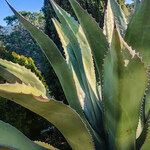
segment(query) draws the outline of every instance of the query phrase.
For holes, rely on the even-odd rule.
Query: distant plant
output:
[[[74,0],[69,0],[78,19],[79,23],[52,0],[51,3],[60,21],[53,17],[53,21],[63,46],[65,57],[61,54],[58,48],[50,38],[20,15],[10,4],[8,4],[20,21],[38,43],[42,51],[47,57],[53,68],[60,82],[69,105],[69,106],[55,100],[50,97],[42,82],[31,71],[11,62],[0,59],[0,69],[2,77],[6,79],[8,83],[4,84],[0,84],[0,95],[38,114],[56,126],[64,136],[73,150],[91,150],[95,149],[110,150],[148,150],[150,145],[149,117],[150,107],[150,89],[148,84],[150,60],[150,42],[150,17],[149,0],[136,1],[134,13],[128,25],[124,14],[119,4],[114,0],[108,0],[107,9],[105,15],[104,30],[100,29],[95,20]],[[26,150],[25,149],[40,150],[47,149],[37,143],[35,143],[28,139],[16,129],[4,122],[0,122],[0,144],[4,147]],[[15,80],[17,83],[13,83]]]

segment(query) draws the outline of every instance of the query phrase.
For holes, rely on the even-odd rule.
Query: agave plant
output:
[[[69,0],[79,21],[74,20],[67,12],[59,7],[55,2],[51,0],[51,3],[59,19],[52,18],[64,49],[65,57],[60,53],[57,47],[50,38],[20,15],[8,2],[8,4],[14,13],[40,46],[43,52],[49,61],[58,77],[69,104],[69,106],[55,100],[51,98],[41,81],[29,70],[16,64],[0,59],[0,75],[7,80],[7,84],[0,84],[0,96],[4,97],[38,114],[52,123],[60,130],[70,145],[75,150],[91,150],[95,149],[110,150],[148,150],[150,145],[149,117],[150,105],[150,89],[148,85],[148,74],[150,62],[150,19],[149,12],[150,0],[145,0],[141,1],[136,0],[135,10],[128,26],[125,16],[116,0],[108,0],[107,9],[105,15],[105,19],[104,30],[100,29],[98,25],[92,17],[74,0]],[[31,150],[51,149],[51,147],[43,147],[40,142],[33,142],[26,137],[15,128],[1,121],[0,124],[0,143],[1,147],[24,150]]]

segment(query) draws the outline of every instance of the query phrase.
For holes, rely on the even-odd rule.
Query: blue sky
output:
[[[21,11],[19,10],[34,11],[38,11],[42,8],[44,0],[8,0],[12,6],[14,6],[17,10]],[[4,23],[3,18],[4,18],[9,15],[12,15],[13,14],[9,8],[4,0],[0,0],[0,25],[5,25],[5,21]]]
[[[11,4],[13,6],[18,10],[21,11],[19,10],[34,11],[38,11],[42,8],[44,0],[8,0]],[[0,0],[1,1],[0,4],[0,25],[5,25],[5,21],[4,23],[3,19],[4,18],[9,15],[12,15],[13,14],[9,8],[6,4],[4,0]],[[130,0],[125,0],[129,3],[132,1]]]
[[[131,3],[133,1],[131,0],[125,0],[127,4],[128,3]]]

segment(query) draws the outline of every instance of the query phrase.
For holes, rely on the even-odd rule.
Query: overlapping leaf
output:
[[[103,30],[105,31],[103,31],[106,36],[109,43],[111,43],[113,34],[114,26],[114,15],[112,11],[110,1],[107,2],[107,7],[105,12],[104,23],[104,29]]]
[[[90,47],[91,48],[94,59],[96,66],[96,68],[99,74],[99,78],[102,74],[102,67],[104,56],[108,50],[108,43],[104,35],[102,30],[99,27],[99,26],[91,16],[82,8],[81,7],[75,0],[69,0],[75,13],[76,14],[82,28]]]
[[[129,60],[124,61],[124,51],[126,50],[122,49],[121,39],[117,31],[115,29],[114,33],[113,40],[110,53],[109,53],[104,62],[104,100],[105,126],[108,133],[108,137],[110,149],[120,150],[121,149],[135,149],[135,144],[136,130],[138,125],[139,117],[139,112],[142,98],[144,94],[147,83],[147,77],[146,70],[143,64],[138,56],[136,55],[132,58],[133,57],[128,57]]]
[[[81,103],[85,103],[84,104],[83,108],[91,124],[94,124],[94,128],[97,128],[98,131],[99,129],[100,124],[98,125],[95,123],[100,123],[101,118],[100,102],[98,97],[97,90],[96,80],[92,55],[92,53],[86,38],[82,29],[80,25],[66,12],[62,9],[55,3],[51,1],[55,11],[61,22],[62,29],[64,33],[65,36],[67,36],[67,40],[66,43],[69,41],[67,48],[68,54],[73,53],[75,58],[69,57],[72,64],[74,71],[76,74],[78,80],[85,94],[85,98],[81,100]],[[77,62],[74,62],[74,59],[76,59]]]
[[[112,11],[115,19],[115,23],[117,26],[122,36],[124,36],[127,26],[127,21],[123,12],[120,5],[117,3],[117,0],[108,0],[108,4],[112,5],[111,6]]]
[[[84,104],[85,94],[82,89],[83,85],[80,72],[79,69],[78,63],[75,56],[73,51],[72,48],[69,43],[70,43],[70,41],[66,36],[64,32],[62,30],[61,24],[55,19],[53,19],[53,22],[57,32],[61,41],[65,54],[67,62],[72,70],[74,78],[75,83],[77,88],[77,90],[79,97],[81,107],[84,108]]]
[[[53,124],[59,129],[66,139],[72,148],[76,150],[80,150],[78,149],[84,150],[85,148],[90,150],[94,148],[91,135],[88,131],[86,126],[76,112],[68,106],[56,101],[52,100],[48,100],[46,97],[44,98],[39,91],[35,88],[28,85],[22,84],[4,84],[0,85],[0,96],[9,99],[14,102],[30,110],[35,113],[36,113],[46,119]]]

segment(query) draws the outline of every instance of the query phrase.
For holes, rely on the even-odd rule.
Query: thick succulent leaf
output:
[[[150,26],[150,11],[149,7],[150,5],[150,1],[148,0],[143,0],[140,5],[138,9],[135,13],[130,22],[127,29],[125,37],[126,42],[131,46],[132,46],[132,48],[137,50],[140,54],[142,56],[142,60],[143,60],[146,66],[146,67],[150,66],[150,50],[149,52],[150,46]]]
[[[53,19],[53,22],[54,24],[60,39],[63,47],[64,49],[65,54],[67,61],[71,68],[73,68],[72,70],[74,77],[75,82],[77,89],[80,101],[81,106],[84,110],[85,104],[84,105],[85,101],[84,103],[85,95],[85,94],[82,88],[83,88],[82,82],[82,78],[81,81],[79,77],[80,75],[80,73],[78,64],[76,58],[72,49],[69,43],[70,43],[70,41],[66,36],[66,35],[62,30],[62,25],[55,19]],[[78,81],[80,80],[80,82]]]
[[[60,52],[52,40],[40,30],[33,25],[28,21],[21,15],[8,3],[9,6],[14,13],[18,18],[19,20],[24,26],[31,34],[32,36],[37,42],[41,48],[43,53],[45,54],[52,66],[61,84],[66,97],[70,106],[76,110],[83,118],[84,116],[84,115],[80,106],[79,100],[78,98],[76,89],[71,70],[67,64],[65,60]]]
[[[43,84],[35,74],[28,69],[23,66],[21,66],[18,64],[16,64],[6,60],[0,59],[0,75],[4,78],[9,82],[13,83],[17,82],[22,83],[29,84],[34,87],[35,87],[43,93],[46,94],[46,90],[44,85]]]
[[[79,71],[80,69],[81,75],[84,74],[86,74],[85,75],[82,80],[86,80],[86,77],[92,89],[95,93],[95,95],[97,95],[96,90],[96,80],[94,66],[91,49],[90,48],[87,40],[80,25],[65,11],[58,6],[54,1],[51,1],[55,11],[56,11],[57,15],[59,18],[61,22],[62,29],[65,35],[66,35],[70,42],[68,43],[72,46],[69,47],[72,47],[72,50],[74,53],[78,62],[79,67],[78,68]]]
[[[75,63],[76,60],[75,59],[74,54],[71,53],[73,53],[71,49],[67,47],[69,46],[69,40],[62,30],[61,24],[60,23],[56,18],[52,18],[52,20],[58,35],[62,45],[64,52],[66,60],[69,65],[72,65],[70,64],[72,59],[72,61],[73,61],[73,57],[75,61],[74,62]]]
[[[73,34],[70,28],[70,27],[66,28],[64,27],[69,25],[65,22],[62,23],[64,24],[60,24],[56,19],[54,20],[53,20],[55,27],[62,43],[65,53],[67,57],[66,57],[68,64],[69,62],[69,66],[71,66],[74,70],[77,76],[81,86],[83,86],[83,82],[82,77],[83,68],[81,67],[83,67],[82,62],[81,53],[80,49],[74,49],[78,47],[76,46],[75,48],[75,46],[77,43],[76,37]],[[71,44],[70,40],[71,39],[72,39],[71,41],[73,41]],[[65,32],[63,31],[64,29],[65,31]],[[67,36],[68,34],[69,36],[69,37]],[[63,17],[62,18],[63,20]]]
[[[75,55],[79,65],[79,69],[81,73],[81,75],[84,74],[89,82],[90,85],[92,89],[95,93],[96,96],[96,80],[95,75],[94,66],[91,49],[90,48],[87,40],[80,25],[65,11],[58,6],[54,1],[51,1],[55,11],[61,22],[62,28],[62,29],[64,33],[68,38],[70,42],[68,43],[70,44]],[[84,79],[82,80],[85,80],[85,76]]]
[[[7,88],[8,91],[14,93],[18,93],[18,94],[22,93],[27,94],[32,94],[36,96],[40,96],[46,99],[47,99],[47,96],[43,93],[34,87],[33,88],[30,84],[28,85],[27,85],[23,83],[22,84],[18,83],[13,84],[8,83],[4,84],[0,84],[2,88],[3,87],[5,91],[6,89],[4,88]]]
[[[77,88],[77,92],[79,96],[80,103],[82,108],[84,108],[84,104],[85,106],[83,99],[85,99],[85,94],[81,86],[81,84],[80,84],[76,74],[74,70],[75,70],[76,67],[77,70],[75,71],[78,71],[78,67],[77,62],[73,53],[71,49],[69,44],[69,40],[66,36],[62,30],[61,24],[55,19],[53,19],[53,22],[54,24],[60,39],[62,43],[62,45],[64,49],[65,55],[68,63],[71,67],[72,65],[74,66],[72,71],[74,76],[75,83]],[[92,135],[93,135],[95,143],[96,143],[96,147],[97,146],[100,148],[102,145],[102,149],[104,144],[103,145],[102,140],[96,132],[87,124]]]
[[[109,43],[111,43],[114,29],[114,17],[111,7],[110,1],[108,1],[107,4],[107,8],[105,12],[104,23],[104,29],[103,30],[105,31],[103,31],[106,36]]]
[[[108,5],[110,3],[112,11],[114,15],[115,20],[115,24],[116,24],[122,36],[124,36],[127,26],[127,23],[126,18],[121,8],[121,7],[117,2],[117,0],[108,0]]]
[[[84,104],[85,94],[83,90],[82,89],[83,85],[80,72],[78,63],[76,59],[75,55],[70,44],[69,45],[70,41],[62,30],[61,24],[55,19],[53,19],[53,22],[57,32],[61,41],[62,45],[64,49],[65,54],[68,65],[69,63],[70,68],[72,68],[73,75],[76,87],[77,87],[77,92],[79,96],[80,104],[82,108],[83,109],[85,105]]]
[[[38,141],[35,141],[35,143],[41,146],[50,150],[57,150],[59,149],[55,148],[52,146],[46,143]]]
[[[110,149],[120,150],[133,149],[135,148],[136,131],[138,124],[140,111],[141,101],[144,94],[147,83],[147,77],[146,70],[143,64],[138,56],[130,57],[128,61],[124,61],[124,52],[126,49],[122,50],[121,37],[115,29],[112,43],[110,52],[104,61],[104,90],[103,88],[104,94],[104,107],[105,127],[108,134]]]
[[[114,16],[112,11],[111,6],[108,0],[107,4],[107,8],[105,12],[104,23],[104,27],[103,31],[106,36],[109,43],[111,43],[112,38],[114,29]]]
[[[69,0],[80,23],[83,30],[84,34],[86,37],[93,54],[94,59],[97,71],[98,71],[99,75],[99,78],[102,74],[102,67],[104,56],[108,50],[108,43],[105,36],[104,36],[103,32],[99,27],[99,26],[93,18],[86,12],[88,11],[83,10],[83,8],[74,0]]]
[[[0,66],[0,76],[4,78],[2,79],[5,79],[7,82],[12,83],[19,82],[17,83],[22,83],[22,81],[14,75],[9,72],[9,71],[4,68],[5,67]]]
[[[53,100],[49,100],[45,97],[41,96],[41,94],[36,88],[22,84],[1,84],[0,87],[0,96],[9,99],[14,102],[24,107],[41,116],[46,119],[57,127],[64,136],[72,148],[76,150],[82,149],[84,150],[85,148],[90,150],[94,148],[91,135],[90,134],[87,129],[86,125],[84,124],[82,120],[76,112],[68,106],[61,103]]]
[[[61,24],[55,19],[53,19],[53,22],[57,32],[61,41],[62,45],[64,49],[65,54],[67,62],[72,70],[74,78],[75,84],[77,88],[77,92],[79,96],[80,104],[83,110],[84,106],[84,100],[83,102],[85,95],[84,91],[83,91],[81,86],[84,86],[80,84],[82,84],[82,79],[80,77],[80,73],[78,63],[75,56],[73,51],[69,43],[70,43],[69,39],[67,38],[65,34],[62,30]],[[77,77],[78,75],[78,79]],[[79,81],[80,79],[80,83]]]
[[[10,125],[1,121],[0,122],[0,147],[5,147],[10,149],[27,150],[31,149],[34,150],[48,150],[48,149],[41,146],[37,144],[36,144],[29,139],[19,131],[17,129]],[[6,148],[1,149],[3,150]]]
[[[74,65],[71,65],[74,67],[75,65],[75,68],[74,70],[86,96],[82,101],[81,103],[84,103],[84,110],[86,115],[87,115],[90,122],[94,127],[95,129],[96,127],[98,132],[99,130],[99,129],[101,121],[101,114],[100,103],[97,92],[96,78],[95,75],[94,66],[91,49],[90,48],[83,31],[80,25],[66,12],[62,9],[55,3],[52,1],[51,1],[55,11],[60,20],[62,24],[62,29],[67,37],[69,41],[69,43],[68,47],[71,48],[75,55],[76,59],[78,63],[77,66],[78,64],[77,73],[76,71],[76,67],[77,67],[74,63],[74,59],[72,62],[71,58],[72,59],[70,56],[70,60]],[[80,71],[80,75],[79,76],[78,71]],[[98,125],[95,123],[99,123]],[[71,49],[67,50],[70,51],[70,50]],[[81,77],[81,81],[80,79]]]
[[[82,89],[82,79],[80,77],[81,74],[80,73],[78,63],[75,56],[73,51],[69,43],[70,43],[70,41],[66,36],[64,32],[62,30],[61,24],[55,19],[53,19],[53,22],[57,32],[61,41],[62,45],[64,49],[65,54],[67,62],[71,68],[73,68],[72,70],[75,82],[77,89],[77,90],[79,97],[81,107],[84,108],[84,101],[83,101],[85,96],[84,96],[85,94]],[[78,79],[77,77],[78,75]],[[80,83],[79,81],[80,79]]]

